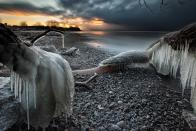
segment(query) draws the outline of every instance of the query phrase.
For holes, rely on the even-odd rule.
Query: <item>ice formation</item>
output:
[[[30,44],[25,43],[25,42],[20,40],[11,30],[4,25],[0,23],[0,62],[7,66],[12,72],[11,75],[11,89],[14,93],[16,98],[17,98],[21,101],[21,105],[27,113],[27,117],[28,129],[30,124],[35,127],[39,126],[46,127],[54,115],[59,115],[63,113],[67,116],[72,113],[72,104],[74,92],[74,80],[70,66],[68,62],[60,56],[60,55],[42,50],[38,47],[34,46],[28,47],[31,45],[37,40],[41,37],[46,35],[50,30],[42,33],[31,40]],[[59,31],[64,36],[64,32]],[[64,38],[62,39],[64,43]]]
[[[150,52],[151,62],[157,70],[157,72],[158,72],[165,75],[170,75],[174,77],[180,76],[181,84],[184,92],[185,87],[186,88],[191,88],[191,103],[194,109],[195,114],[196,112],[196,66],[196,54],[194,51],[190,51],[189,46],[190,46],[190,42],[187,40],[184,41],[186,42],[182,44],[180,43],[176,44],[178,48],[174,49],[173,50],[172,46],[162,39],[158,42],[148,50]]]
[[[34,46],[25,51],[26,54],[24,56],[30,52],[33,52],[34,58],[29,61],[24,59],[24,57],[20,57],[17,64],[21,66],[11,73],[11,89],[14,93],[16,98],[18,98],[21,104],[27,113],[27,117],[28,129],[30,124],[36,127],[39,126],[46,127],[49,123],[51,119],[54,115],[61,115],[59,114],[64,113],[69,116],[72,112],[72,104],[74,92],[74,81],[71,69],[67,61],[63,59],[60,55],[44,51],[37,47]]]

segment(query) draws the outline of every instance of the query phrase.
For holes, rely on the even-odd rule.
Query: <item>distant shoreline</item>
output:
[[[19,26],[13,25],[15,26],[7,26],[10,28],[14,31],[22,31],[20,30],[24,31],[22,30],[26,31],[39,30],[47,30],[53,28],[51,29],[55,29],[63,31],[80,31],[82,30],[78,27],[70,27],[66,28],[64,27],[50,26]]]

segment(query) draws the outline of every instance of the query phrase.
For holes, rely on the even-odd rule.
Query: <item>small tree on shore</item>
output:
[[[37,22],[33,25],[36,26],[42,26],[44,25],[40,22]]]
[[[60,23],[58,21],[52,20],[50,20],[46,22],[46,25],[50,27],[58,27]]]
[[[28,26],[26,22],[24,21],[20,23],[20,26]]]

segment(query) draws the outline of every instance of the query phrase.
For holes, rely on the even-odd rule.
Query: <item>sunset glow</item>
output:
[[[92,25],[95,25],[100,26],[104,24],[104,21],[100,19],[96,18],[94,19],[93,19],[90,21]]]
[[[78,27],[83,30],[167,30],[174,29],[183,25],[188,24],[192,22],[196,19],[194,12],[195,12],[195,1],[189,2],[181,6],[174,6],[179,3],[171,1],[167,8],[160,8],[160,4],[159,0],[153,0],[146,3],[152,11],[151,13],[147,7],[146,9],[145,3],[138,4],[138,0],[123,0],[121,1],[113,0],[108,1],[100,0],[40,0],[0,0],[0,23],[6,23],[9,25],[20,25],[22,21],[28,24],[26,25],[47,25],[48,21],[61,27]],[[187,14],[185,15],[182,18],[182,14]]]
[[[86,19],[80,17],[68,18],[61,19],[61,16],[56,15],[54,16],[50,16],[46,14],[40,13],[40,14],[32,12],[23,12],[15,10],[8,10],[10,11],[5,11],[0,13],[0,18],[3,23],[6,23],[10,25],[20,25],[22,21],[23,22],[28,23],[26,24],[30,26],[37,25],[42,25],[47,26],[47,23],[50,21],[52,21],[56,23],[56,26],[69,28],[70,27],[78,27],[82,29],[87,30],[90,28],[96,28],[105,27],[105,24],[103,20],[98,18]]]

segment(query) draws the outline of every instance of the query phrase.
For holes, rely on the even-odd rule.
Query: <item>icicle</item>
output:
[[[176,77],[179,70],[181,83],[183,90],[188,87],[195,88],[196,78],[195,78],[196,73],[194,73],[195,69],[196,56],[194,53],[190,53],[189,50],[189,44],[187,40],[185,44],[179,44],[178,50],[174,50],[169,44],[164,42],[165,41],[160,41],[160,43],[157,43],[156,47],[156,48],[153,47],[148,51],[152,53],[151,59],[151,63],[154,65],[158,72],[164,75],[171,75],[174,77]],[[181,45],[185,45],[186,46],[181,46]],[[160,46],[157,47],[157,44],[158,45]],[[153,48],[155,49],[153,50],[152,50]]]
[[[22,78],[20,78],[19,81],[19,93],[18,91],[19,95],[19,101],[22,102],[22,96],[21,98],[22,92]]]
[[[34,107],[36,110],[36,97],[37,99],[36,95],[37,97],[36,93],[37,89],[36,91],[36,86],[34,82],[32,84],[34,91]]]
[[[62,48],[64,48],[64,37],[65,37],[63,33],[62,35]]]
[[[29,112],[29,89],[32,88],[33,88],[34,92],[32,93],[34,93],[33,98],[34,96],[33,100],[34,98],[34,106],[36,109],[36,88],[35,79],[31,80],[25,78],[25,79],[21,77],[17,73],[13,72],[11,72],[11,78],[10,76],[11,82],[11,90],[14,91],[15,98],[19,98],[19,101],[22,102],[22,96],[23,90],[24,88],[24,93],[26,101],[26,105],[27,117],[28,129],[30,128],[30,124],[29,121],[30,123]]]
[[[27,80],[25,83],[25,92],[26,100],[26,104],[27,108],[26,106],[27,110],[27,117],[28,131],[30,128],[30,124],[29,111],[29,83]]]
[[[10,79],[11,83],[11,90],[13,93],[14,86],[13,81],[14,83],[14,74],[11,70],[11,75]]]
[[[18,85],[18,75],[16,73],[15,78],[14,90],[15,98],[17,98]]]

